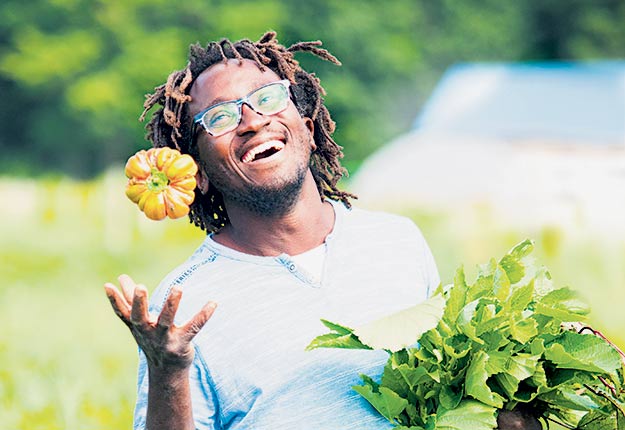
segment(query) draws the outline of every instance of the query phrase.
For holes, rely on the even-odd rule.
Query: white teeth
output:
[[[243,163],[247,163],[253,161],[257,154],[258,154],[271,149],[276,149],[274,150],[279,151],[283,149],[285,145],[283,142],[276,140],[272,140],[270,141],[264,142],[246,152],[241,159]]]

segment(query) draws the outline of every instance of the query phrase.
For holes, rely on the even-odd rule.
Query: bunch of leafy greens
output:
[[[313,340],[307,349],[324,347],[386,350],[390,355],[380,382],[361,374],[364,384],[353,388],[400,430],[488,430],[496,428],[498,411],[523,405],[538,417],[558,422],[566,427],[590,430],[625,429],[625,391],[620,353],[606,340],[593,334],[582,334],[565,327],[566,323],[584,321],[588,312],[587,306],[576,298],[572,289],[555,287],[545,267],[536,267],[529,256],[534,244],[528,240],[516,246],[498,262],[494,259],[479,268],[477,279],[469,286],[462,268],[457,271],[453,285],[439,288],[433,297],[418,305],[356,329],[347,328],[339,324],[323,321],[332,331]]]

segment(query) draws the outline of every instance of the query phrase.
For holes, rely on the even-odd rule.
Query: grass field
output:
[[[30,181],[5,178],[0,180],[0,196],[4,204],[0,219],[2,243],[0,262],[1,285],[0,292],[0,429],[130,429],[135,387],[136,347],[130,335],[111,310],[102,288],[104,281],[114,281],[119,273],[127,273],[153,288],[167,271],[185,259],[202,240],[203,234],[184,220],[155,223],[146,219],[123,195],[124,179],[122,172],[112,171],[95,181],[86,183],[67,180]],[[485,213],[470,221],[455,215],[404,209],[420,225],[434,252],[444,282],[450,282],[456,267],[463,263],[469,273],[474,273],[474,266],[501,255],[516,243],[527,237],[536,239],[538,259],[550,268],[556,283],[570,285],[580,291],[593,308],[592,324],[612,338],[621,347],[625,347],[625,311],[625,239],[612,237],[595,237],[591,232],[572,235],[552,226],[529,231],[519,231],[499,225]]]

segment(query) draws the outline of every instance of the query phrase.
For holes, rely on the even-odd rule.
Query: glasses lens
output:
[[[215,136],[223,134],[236,128],[239,121],[239,111],[236,102],[227,102],[214,106],[205,113],[203,117],[203,122],[208,131]]]
[[[288,104],[288,92],[287,87],[283,84],[278,82],[263,87],[250,94],[249,98],[249,102],[255,111],[265,115],[272,115],[280,112],[286,108]]]
[[[219,136],[236,129],[241,119],[241,106],[243,103],[248,104],[255,112],[265,115],[274,115],[286,109],[288,105],[289,95],[288,89],[289,85],[289,81],[282,81],[269,84],[254,91],[247,96],[239,100],[221,103],[211,107],[205,112],[195,116],[195,122],[201,122],[205,129],[213,136]]]

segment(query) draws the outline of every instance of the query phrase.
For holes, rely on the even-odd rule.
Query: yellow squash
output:
[[[154,220],[160,220],[168,216],[173,219],[183,217],[189,213],[189,206],[193,201],[195,196],[197,165],[191,156],[168,147],[162,147],[139,151],[128,160],[125,167],[125,174],[129,178],[126,189],[126,194],[130,200],[137,204],[147,217]]]

